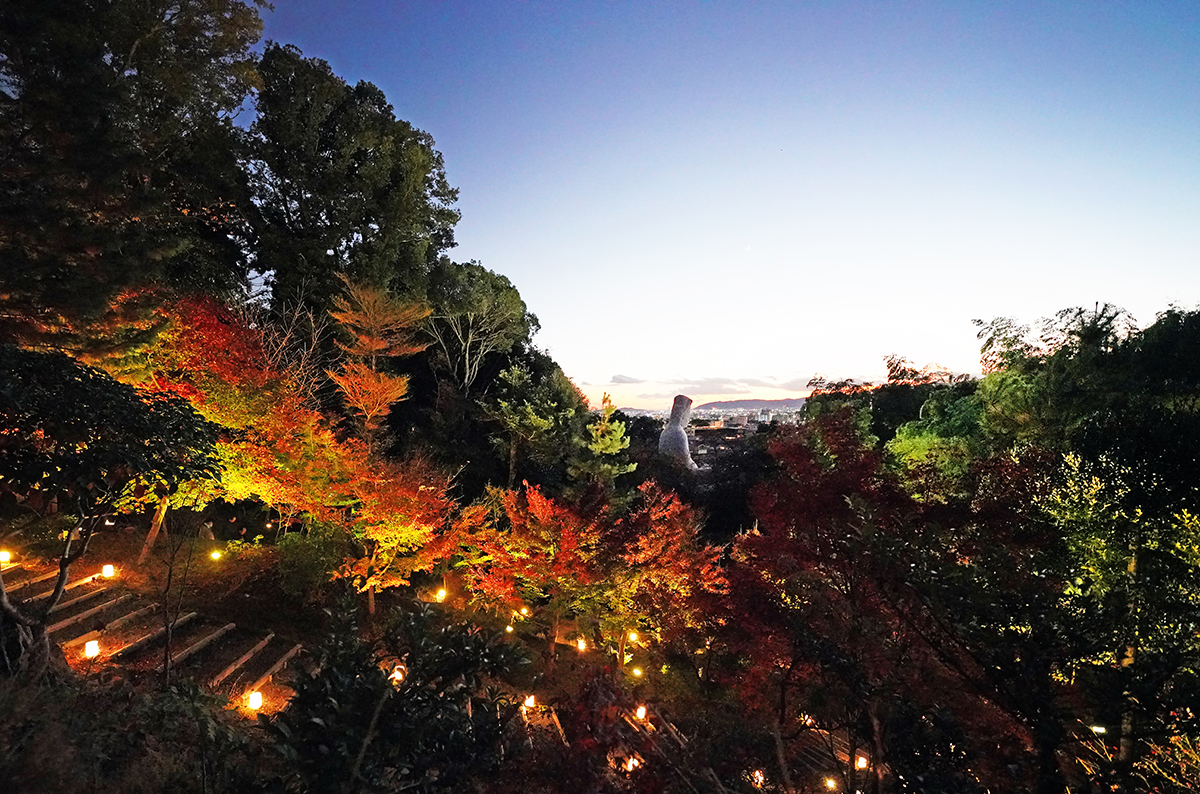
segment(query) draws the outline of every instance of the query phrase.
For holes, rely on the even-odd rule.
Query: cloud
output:
[[[808,384],[812,376],[794,379],[778,384],[778,388],[790,391],[805,391],[809,389]]]
[[[713,395],[724,394],[745,394],[751,391],[743,382],[729,378],[715,377],[717,378],[705,378],[671,381],[671,383],[678,386],[685,391],[690,391],[697,394]]]
[[[612,376],[611,383],[616,384],[637,384],[644,383],[644,380],[625,375],[618,374]]]

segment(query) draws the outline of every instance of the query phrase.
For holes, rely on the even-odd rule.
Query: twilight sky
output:
[[[662,2],[277,0],[264,35],[326,60],[343,79],[377,83],[403,118],[434,135],[463,213],[452,258],[476,260],[511,279],[543,326],[536,338],[595,403],[608,390],[619,405],[665,409],[678,391],[697,400],[800,396],[811,375],[879,379],[890,352],[960,371],[978,371],[978,344],[970,319],[1004,315],[1032,321],[1062,308],[1108,301],[1127,308],[1144,325],[1171,303],[1190,308],[1200,302],[1200,4],[1192,2]]]

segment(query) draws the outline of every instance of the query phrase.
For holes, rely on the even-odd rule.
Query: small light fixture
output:
[[[262,693],[256,690],[249,693],[248,698],[248,707],[252,710],[258,710],[262,705],[263,700]]]
[[[85,644],[84,654],[86,658],[92,659],[98,656],[100,651],[98,640],[88,640]]]
[[[860,769],[865,769],[868,767],[869,761],[867,757],[863,755],[858,755],[856,758],[856,768],[862,770]]]
[[[213,550],[210,554],[211,559],[215,561],[215,560],[219,560],[222,556],[221,552],[218,550]]]
[[[407,672],[406,666],[402,664],[398,664],[390,675],[390,679],[396,683],[400,683],[405,679]]]
[[[633,667],[631,673],[636,677],[642,677],[643,673],[642,669],[638,667]]]
[[[576,643],[578,650],[582,652],[587,650],[587,641],[583,638],[578,638]]]
[[[628,638],[630,642],[637,642],[639,636],[636,631],[630,631],[628,634]]]
[[[638,720],[645,720],[647,712],[646,706],[640,704],[637,708],[635,713]]]
[[[104,521],[104,525],[107,526],[111,526],[115,525],[115,521],[113,519],[109,518]]]
[[[520,614],[523,616],[528,616],[529,614],[529,609],[524,606],[520,608]]]
[[[1101,725],[1094,725],[1090,728],[1093,733],[1098,735],[1102,735],[1107,733],[1106,727]]]
[[[507,625],[505,629],[507,633],[511,633],[514,631],[514,627],[510,624],[511,625]]]
[[[837,787],[837,781],[831,777],[827,777],[825,780],[825,785],[827,789],[831,790],[835,790]]]
[[[267,522],[264,526],[268,529],[272,528],[273,524],[271,522]]]
[[[115,569],[114,565],[110,564],[105,564],[102,569],[102,578],[113,578],[115,575]]]
[[[629,757],[624,766],[626,772],[630,773],[640,766],[640,761],[635,757]]]
[[[527,708],[532,708],[536,707],[536,699],[535,695],[531,694],[526,697],[524,701],[523,706]]]
[[[10,563],[12,557],[11,552],[5,550],[0,552],[0,564],[4,564],[6,565]]]
[[[436,592],[435,599],[439,604],[445,601],[447,596],[447,591],[445,588],[441,588]]]
[[[757,769],[752,771],[750,775],[751,785],[755,788],[762,788],[765,783],[765,772],[761,769]]]

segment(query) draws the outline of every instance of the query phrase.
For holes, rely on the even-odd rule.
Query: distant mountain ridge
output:
[[[774,400],[752,399],[708,402],[695,407],[694,410],[730,410],[797,409],[804,405],[806,398],[787,398]]]

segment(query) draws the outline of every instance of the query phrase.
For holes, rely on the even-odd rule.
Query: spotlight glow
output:
[[[111,564],[105,564],[102,569],[102,574],[103,578],[113,578],[115,575],[115,567]]]
[[[257,710],[262,707],[263,697],[261,691],[251,691],[248,696],[248,707],[252,710]]]
[[[99,642],[96,640],[90,640],[85,643],[85,649],[84,653],[85,657],[91,659],[97,657],[100,651],[99,646]]]
[[[6,551],[0,551],[0,564],[7,564],[11,562],[12,556],[10,552],[5,550]]]
[[[222,554],[219,550],[215,550],[210,553],[211,559],[215,561],[221,559]]]

